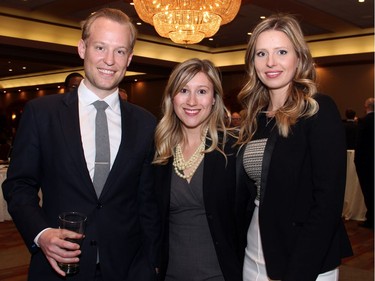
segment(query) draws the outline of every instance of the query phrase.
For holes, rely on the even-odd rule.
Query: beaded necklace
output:
[[[191,157],[186,161],[185,160],[182,151],[180,143],[176,146],[174,158],[173,163],[174,169],[177,175],[182,178],[185,179],[191,179],[198,167],[202,160],[204,155],[203,151],[205,150],[205,141],[207,133],[207,128],[201,143]],[[191,168],[191,170],[189,174],[185,175],[183,171],[190,168]]]

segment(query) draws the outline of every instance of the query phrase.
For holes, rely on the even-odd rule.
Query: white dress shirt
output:
[[[100,100],[97,96],[84,85],[83,81],[78,88],[79,116],[81,135],[84,153],[88,170],[92,179],[93,179],[94,173],[96,149],[95,140],[95,127],[96,109],[93,104],[95,101]],[[111,169],[115,159],[120,145],[122,132],[121,127],[121,117],[120,102],[118,94],[118,90],[117,90],[104,99],[103,100],[110,106],[105,110],[107,117],[110,146],[110,167]]]

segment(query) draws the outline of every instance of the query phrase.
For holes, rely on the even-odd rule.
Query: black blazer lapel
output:
[[[121,139],[117,154],[112,167],[109,174],[106,182],[101,193],[101,197],[106,193],[107,193],[111,186],[113,186],[115,180],[116,180],[118,173],[120,173],[127,167],[126,165],[127,155],[131,155],[129,150],[136,145],[136,138],[134,137],[136,134],[136,127],[133,125],[131,113],[125,105],[125,103],[120,98],[121,120]],[[132,132],[132,134],[126,134],[126,132]]]
[[[173,161],[169,160],[168,164],[165,165],[167,166],[158,166],[157,171],[156,169],[157,174],[156,175],[157,179],[156,181],[157,183],[161,183],[160,185],[156,187],[156,193],[161,195],[157,197],[159,197],[162,215],[167,216],[169,211],[170,201],[171,185],[171,181],[173,170]]]
[[[62,130],[62,134],[67,147],[69,156],[73,158],[76,168],[83,176],[84,180],[90,188],[94,195],[95,191],[88,171],[83,149],[82,144],[80,128],[79,120],[78,101],[78,94],[76,90],[67,94],[63,99],[63,103],[59,111],[60,122]]]
[[[264,199],[265,190],[267,186],[267,182],[269,170],[269,168],[274,148],[279,135],[276,127],[271,131],[271,133],[267,141],[263,157],[262,165],[261,180],[261,190],[260,199],[260,203],[261,205]]]

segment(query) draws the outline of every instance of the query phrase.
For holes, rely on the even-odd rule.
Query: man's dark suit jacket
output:
[[[235,156],[236,152],[231,146],[233,143],[226,144],[227,162],[222,154],[216,150],[212,152],[205,154],[204,158],[203,185],[203,197],[208,224],[212,237],[219,263],[223,274],[226,281],[242,281],[242,254],[239,254],[238,239],[234,215],[234,208],[236,187],[235,182],[236,175],[235,172]],[[173,170],[172,160],[166,165],[157,165],[156,171],[156,190],[162,218],[162,239],[161,255],[160,280],[164,280],[168,264],[169,217],[170,196],[171,188],[171,178]]]
[[[13,153],[6,180],[3,185],[4,195],[8,203],[9,211],[27,246],[32,253],[29,275],[29,280],[62,280],[49,264],[41,250],[35,245],[33,240],[40,231],[48,227],[58,228],[58,214],[65,211],[77,211],[88,215],[86,231],[82,246],[82,254],[80,258],[80,273],[68,279],[86,281],[94,279],[97,256],[97,247],[99,247],[101,269],[104,280],[152,280],[155,274],[155,248],[159,233],[158,213],[153,189],[154,171],[151,164],[153,153],[153,137],[156,120],[149,112],[129,103],[121,102],[122,137],[117,156],[99,199],[97,197],[86,164],[81,140],[78,107],[78,96],[77,91],[66,94],[47,96],[30,101],[25,108],[15,141]],[[39,208],[38,191],[41,186],[43,197],[43,207]],[[148,277],[141,277],[136,274],[141,274]]]
[[[351,150],[355,149],[357,140],[357,135],[358,127],[357,123],[353,120],[345,120],[343,123],[345,128],[346,140],[347,149],[350,150]]]
[[[320,273],[335,269],[341,262],[341,258],[352,254],[350,243],[341,218],[345,188],[346,160],[346,151],[344,131],[337,108],[330,97],[318,94],[315,98],[319,105],[319,112],[312,117],[300,120],[292,128],[292,133],[286,138],[280,136],[277,129],[272,131],[266,145],[263,159],[261,180],[262,190],[259,209],[259,224],[265,261],[268,275],[271,279],[287,281],[314,281]],[[245,238],[255,204],[256,190],[254,182],[249,178],[243,167],[243,158],[244,146],[239,154],[237,162],[238,172],[238,217],[245,223],[239,226]]]
[[[354,161],[356,166],[356,169],[367,209],[366,216],[366,225],[373,228],[374,226],[374,112],[370,112],[364,117],[359,120],[358,137],[357,144],[355,152],[355,157]]]

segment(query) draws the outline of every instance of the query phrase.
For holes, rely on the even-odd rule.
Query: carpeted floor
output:
[[[342,265],[339,270],[340,270],[339,277],[339,281],[374,281],[374,271],[365,270],[352,267],[348,266]]]
[[[354,221],[345,221],[345,225],[347,229],[352,245],[354,255],[343,260],[343,264],[340,266],[339,281],[374,281],[374,234],[373,230],[369,230],[358,226],[358,222]],[[27,272],[30,255],[12,221],[0,222],[0,281],[25,281],[27,278]]]

